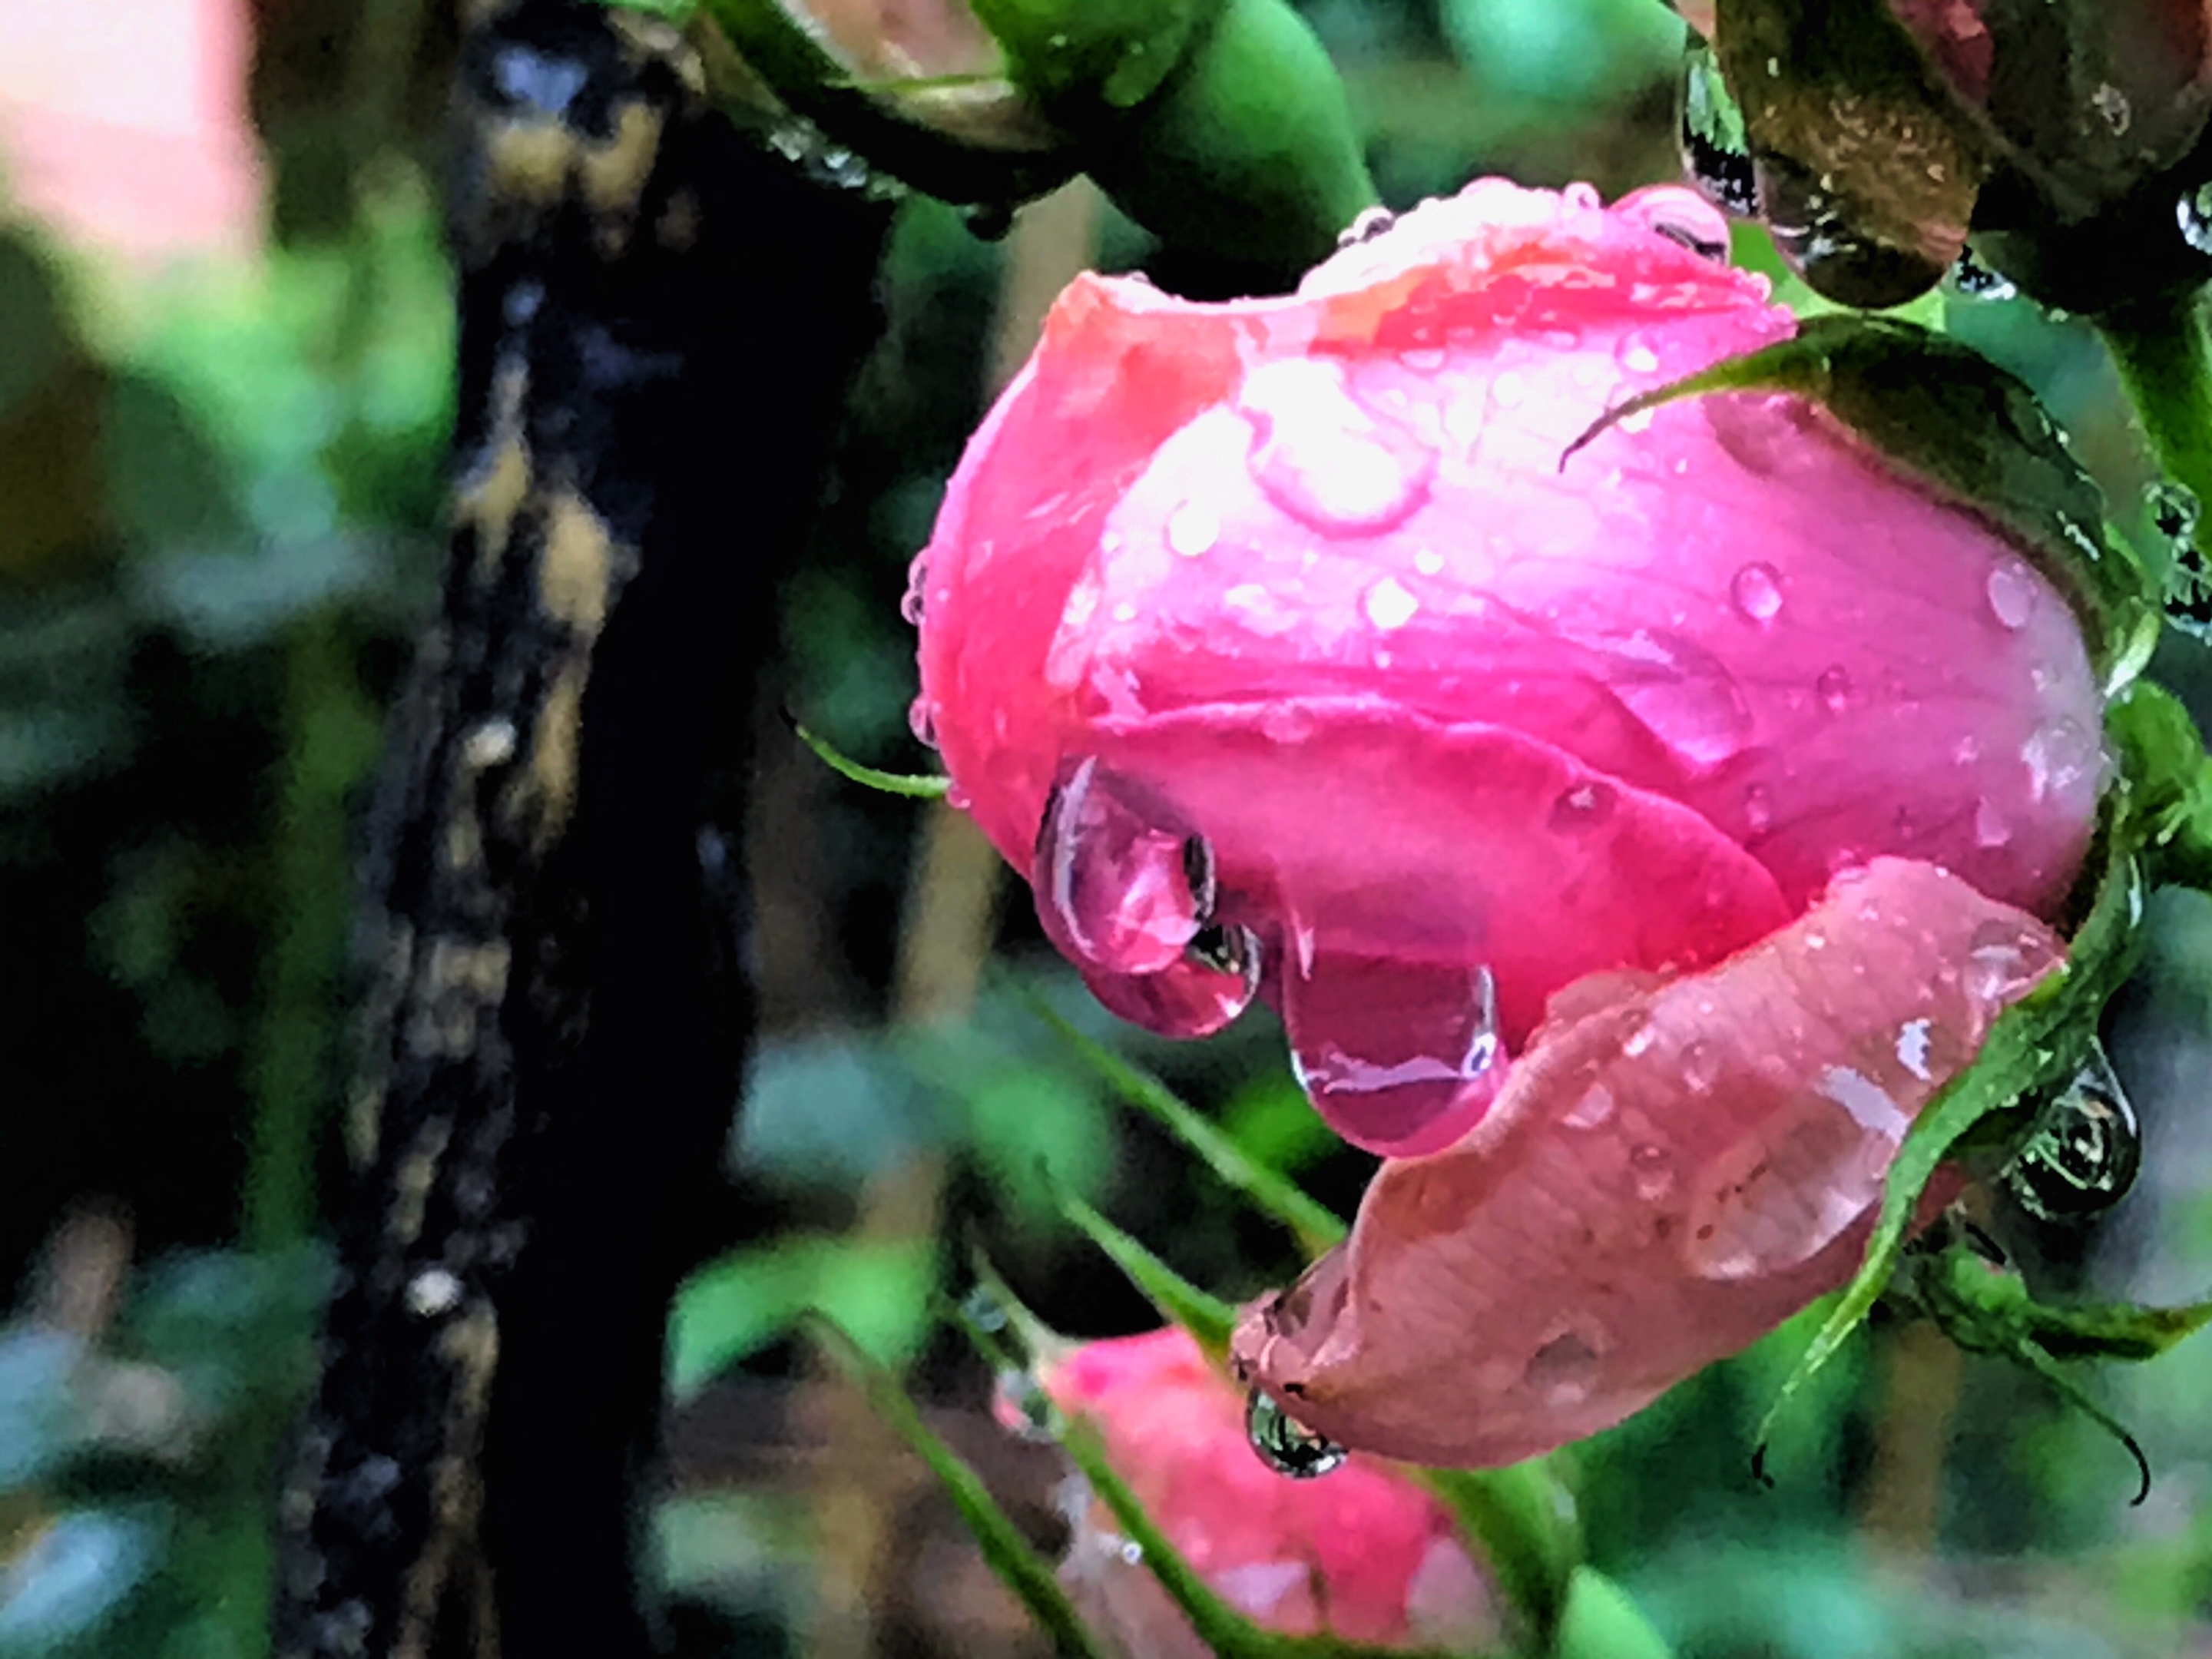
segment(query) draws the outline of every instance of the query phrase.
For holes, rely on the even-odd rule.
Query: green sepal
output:
[[[1348,1231],[1341,1220],[1285,1176],[1249,1157],[1241,1146],[1156,1079],[1082,1033],[1042,1000],[1027,993],[1030,1009],[1087,1067],[1126,1102],[1153,1117],[1227,1186],[1259,1210],[1289,1230],[1308,1257],[1317,1256],[1342,1241]]]
[[[851,759],[786,712],[785,717],[794,735],[823,762],[848,780],[882,793],[908,798],[934,799],[945,798],[949,793],[951,780],[944,775],[897,774],[874,769]]]
[[[1165,1319],[1184,1328],[1217,1364],[1224,1360],[1237,1316],[1235,1307],[1187,1280],[1143,1243],[1119,1228],[1054,1179],[1054,1190],[1061,1215],[1103,1251]]]
[[[1987,1261],[1966,1244],[1954,1243],[1923,1256],[1916,1262],[1911,1287],[1921,1305],[1950,1340],[1965,1351],[1999,1358],[2039,1376],[2073,1407],[2106,1430],[2129,1452],[2137,1467],[2140,1485],[2132,1502],[2139,1506],[2148,1497],[2153,1479],[2147,1457],[2130,1431],[2059,1367],[2062,1360],[2092,1358],[2147,1359],[2156,1357],[2212,1321],[2212,1301],[2177,1309],[2118,1304],[2061,1307],[2037,1303],[2019,1274]]]
[[[1158,91],[1120,121],[1082,135],[1086,170],[1130,216],[1179,252],[1206,256],[1252,272],[1255,285],[1285,286],[1334,251],[1340,234],[1377,199],[1340,77],[1316,37],[1286,0],[1230,0]]]
[[[1938,1092],[1912,1122],[1887,1174],[1879,1215],[1863,1263],[1798,1360],[1762,1420],[1756,1438],[1759,1462],[1779,1414],[1862,1323],[1896,1272],[1924,1190],[1940,1164],[1970,1141],[2024,1127],[2026,1103],[2072,1079],[2082,1063],[2106,1002],[2130,975],[2140,952],[2145,891],[2138,852],[2146,826],[2133,811],[2134,792],[2124,783],[2106,796],[2092,866],[2098,871],[2091,908],[2069,944],[2068,958],[1995,1020],[1976,1060]],[[2124,735],[2110,726],[2107,731],[2125,750]]]
[[[1559,1659],[1669,1659],[1671,1648],[1631,1597],[1615,1582],[1587,1565],[1576,1567],[1569,1584],[1565,1607],[1553,1651]]]
[[[1970,349],[1898,319],[1835,313],[1803,320],[1793,337],[1635,397],[1610,410],[1569,447],[1560,464],[1621,420],[1685,398],[1732,392],[1781,391],[1810,398],[1904,473],[1989,519],[2008,534],[2068,600],[2082,623],[2095,666],[2108,696],[2134,681],[2156,644],[2160,617],[2155,585],[2128,542],[2108,532],[2102,495],[2026,386]]]
[[[1842,304],[1877,308],[1903,303],[1933,288],[1960,249],[1990,160],[1987,139],[1885,0],[1718,0],[1714,44],[1721,69],[1742,112],[1764,210],[1778,244],[1815,291]]]
[[[1059,118],[1078,124],[1099,110],[1133,109],[1156,92],[1219,11],[1225,0],[970,0],[974,12],[1006,53],[1013,79]]]
[[[2135,793],[2135,811],[2145,826],[2145,853],[2154,884],[2172,883],[2212,893],[2212,761],[2191,717],[2177,698],[2154,682],[2139,681],[2107,710],[2107,725],[2122,751],[2124,783]]]
[[[957,204],[1007,206],[1041,197],[1073,176],[1081,165],[1066,140],[1042,125],[1010,78],[1002,82],[1007,116],[1000,143],[969,142],[929,124],[922,111],[902,105],[900,88],[861,81],[778,0],[702,0],[690,26],[708,64],[709,83],[726,104],[742,105],[715,74],[716,61],[733,46],[743,64],[790,111],[813,123],[829,137],[853,151],[868,165],[919,191]],[[757,122],[758,112],[744,108],[747,118]],[[719,34],[701,38],[708,26]]]
[[[1478,1470],[1424,1468],[1419,1472],[1424,1482],[1453,1513],[1464,1535],[1477,1544],[1510,1606],[1528,1620],[1537,1651],[1565,1653],[1561,1626],[1582,1557],[1583,1541],[1576,1501],[1554,1455],[1500,1468]]]
[[[1060,1443],[1095,1493],[1112,1511],[1120,1531],[1140,1550],[1144,1564],[1186,1615],[1201,1642],[1219,1659],[1380,1659],[1386,1654],[1419,1659],[1419,1650],[1376,1647],[1328,1635],[1291,1636],[1262,1629],[1234,1609],[1208,1586],[1154,1523],[1139,1500],[1113,1468],[1097,1427],[1080,1415],[1068,1424]]]
[[[1052,1566],[1036,1552],[975,1471],[929,1428],[893,1373],[875,1361],[836,1324],[817,1316],[807,1322],[820,1346],[839,1370],[864,1389],[874,1411],[928,1466],[940,1481],[991,1568],[1037,1620],[1060,1651],[1073,1659],[1113,1659],[1110,1651],[1092,1633],[1057,1580]]]

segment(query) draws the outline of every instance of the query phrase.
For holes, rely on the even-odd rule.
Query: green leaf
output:
[[[1921,1302],[1958,1345],[1972,1352],[2012,1355],[2021,1344],[2032,1345],[2056,1360],[2103,1358],[2140,1362],[2156,1358],[2212,1322],[2212,1300],[2177,1307],[2159,1307],[2123,1303],[2067,1305],[2039,1303],[2020,1273],[1987,1261],[1965,1244],[1954,1243],[1917,1262],[1913,1284]]]
[[[680,23],[686,20],[697,9],[700,0],[598,0],[611,9],[636,11]]]
[[[871,1352],[884,1359],[902,1359],[916,1351],[927,1326],[927,1304],[937,1272],[933,1251],[927,1243],[798,1237],[730,1254],[697,1271],[678,1290],[668,1332],[670,1389],[679,1398],[690,1395],[726,1367],[781,1338],[806,1313],[817,1310],[852,1333]]]
[[[1067,1188],[1054,1182],[1060,1214],[1105,1253],[1165,1318],[1184,1328],[1217,1362],[1225,1356],[1237,1317],[1235,1307],[1190,1283],[1138,1240],[1115,1226]]]
[[[1224,0],[971,0],[975,15],[1005,50],[1015,80],[1051,107],[1066,100],[1121,110],[1133,108],[1153,94],[1220,12]],[[1054,107],[1054,116],[1066,120],[1071,112]]]
[[[2069,943],[2068,959],[1995,1021],[1975,1061],[1942,1089],[1912,1122],[1886,1176],[1881,1211],[1864,1261],[1768,1409],[1758,1431],[1760,1460],[1777,1417],[1865,1318],[1897,1269],[1923,1193],[1937,1167],[1984,1121],[2075,1076],[2094,1036],[2104,1006],[2130,972],[2140,950],[2144,890],[2136,850],[2143,831],[2130,811],[2130,791],[2120,787],[2106,795],[2100,835],[2100,868],[2093,906]]]
[[[1582,1537],[1574,1498],[1552,1458],[1540,1458],[1504,1468],[1484,1470],[1424,1469],[1420,1477],[1452,1511],[1495,1575],[1510,1603],[1527,1619],[1540,1649],[1562,1638],[1562,1620],[1580,1565]]]
[[[976,1474],[929,1428],[894,1376],[832,1321],[817,1316],[807,1322],[818,1343],[839,1369],[865,1390],[875,1412],[920,1455],[940,1480],[995,1575],[1024,1602],[1062,1654],[1075,1659],[1112,1659],[1112,1656],[1088,1628],[1058,1581],[1050,1565],[1038,1554]]]
[[[2146,846],[2154,878],[2212,892],[2212,763],[2191,717],[2178,700],[2159,685],[2145,680],[2130,687],[2107,711],[2107,726],[2121,751],[2125,786],[2135,792],[2135,811],[2148,826]]]
[[[1671,1649],[1636,1603],[1617,1583],[1585,1565],[1574,1569],[1553,1651],[1559,1659],[1669,1659]]]
[[[794,734],[811,750],[834,770],[852,781],[884,793],[915,799],[942,799],[949,793],[951,780],[942,775],[896,774],[871,768],[846,757],[826,740],[787,714],[786,717]]]
[[[2108,695],[2133,683],[2157,641],[2160,614],[2155,587],[2130,544],[2106,530],[2102,496],[2026,386],[1970,349],[1900,319],[1840,313],[1805,319],[1794,337],[1627,400],[1609,411],[1570,446],[1560,463],[1625,417],[1687,397],[1740,391],[1778,390],[1810,398],[1910,476],[1989,517],[2014,539],[2080,616]]]
[[[1025,994],[1033,1011],[1086,1066],[1124,1100],[1152,1115],[1222,1181],[1261,1211],[1288,1228],[1310,1257],[1320,1255],[1345,1238],[1345,1223],[1281,1175],[1254,1160],[1231,1138],[1158,1080],[1081,1032],[1035,994]]]

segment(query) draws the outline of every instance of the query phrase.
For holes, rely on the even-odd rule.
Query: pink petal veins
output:
[[[1352,1236],[1285,1295],[1248,1311],[1234,1341],[1239,1370],[1312,1428],[1354,1448],[1421,1462],[1470,1467],[1508,1464],[1609,1425],[1848,1279],[1860,1255],[1886,1170],[1911,1119],[1973,1057],[1994,1018],[2061,959],[2061,944],[2041,923],[1927,864],[1886,859],[1839,878],[1814,908],[1763,943],[1709,970],[1655,987],[1623,982],[1571,993],[1518,1061],[1492,1113],[1467,1138],[1437,1156],[1387,1164],[1366,1195]]]

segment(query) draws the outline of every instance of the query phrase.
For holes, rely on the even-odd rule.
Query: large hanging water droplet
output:
[[[1262,975],[1262,951],[1257,938],[1244,927],[1216,923],[1200,927],[1177,962],[1158,971],[1139,975],[1115,975],[1085,968],[1083,977],[1094,995],[1109,1011],[1161,1036],[1196,1039],[1214,1034],[1240,1016],[1255,998]]]
[[[1693,35],[1686,47],[1679,104],[1679,138],[1686,173],[1709,199],[1729,211],[1746,216],[1757,216],[1759,202],[1747,134],[1741,111],[1729,92],[1711,46]]]
[[[1494,979],[1489,970],[1354,957],[1322,950],[1286,960],[1281,988],[1282,1009],[1295,1073],[1315,1106],[1345,1139],[1383,1156],[1416,1156],[1449,1146],[1480,1120],[1502,1082],[1504,1069]]]
[[[1331,536],[1368,534],[1390,529],[1412,514],[1426,499],[1436,458],[1407,432],[1387,426],[1352,398],[1337,367],[1306,358],[1266,363],[1249,374],[1238,396],[1238,409],[1252,425],[1255,441],[1248,465],[1255,480],[1274,504],[1312,528]]]
[[[2176,202],[2177,225],[2183,238],[2194,250],[2212,256],[2212,184],[2204,184],[2184,192]]]
[[[2100,1042],[2093,1041],[2087,1060],[2071,1082],[2047,1102],[2038,1115],[2033,1129],[2002,1176],[2008,1193],[2031,1214],[2048,1222],[2077,1221],[2110,1207],[2130,1190],[2141,1166],[2141,1135],[2137,1117]]]
[[[1270,1395],[1255,1388],[1249,1396],[1245,1420],[1248,1442],[1264,1463],[1279,1474],[1295,1480],[1312,1480],[1341,1468],[1350,1455],[1346,1448],[1297,1422]]]
[[[1905,303],[1926,292],[1942,278],[1946,266],[1931,261],[1917,250],[1890,240],[1862,222],[1862,210],[1828,182],[1790,156],[1762,150],[1753,159],[1762,214],[1778,250],[1822,296],[1861,308],[1880,308]]]
[[[1054,943],[1076,964],[1120,975],[1155,973],[1176,964],[1211,916],[1214,899],[1210,849],[1139,786],[1087,757],[1066,765],[1051,794],[1040,826],[1032,881],[1039,918]]]

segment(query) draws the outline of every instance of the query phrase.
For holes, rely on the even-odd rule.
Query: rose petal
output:
[[[1427,1462],[1472,1466],[1509,1464],[1617,1422],[1702,1366],[1742,1346],[1853,1271],[1889,1161],[1911,1118],[1973,1056],[1993,1018],[2061,957],[2060,943],[2039,923],[1927,864],[1886,859],[1838,881],[1811,911],[1765,942],[1706,972],[1593,1006],[1587,997],[1534,1036],[1491,1115],[1468,1139],[1437,1157],[1387,1164],[1368,1192],[1352,1236],[1285,1296],[1248,1311],[1234,1340],[1238,1368],[1311,1427],[1356,1448]]]

